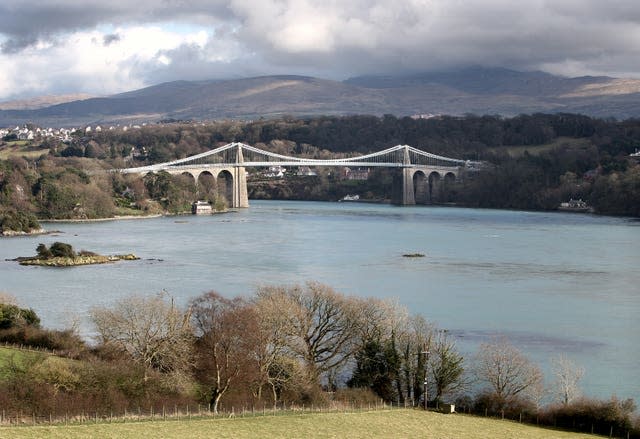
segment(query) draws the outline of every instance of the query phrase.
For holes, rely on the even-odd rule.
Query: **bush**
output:
[[[14,232],[23,232],[27,233],[35,230],[39,230],[41,227],[36,217],[32,213],[24,212],[18,212],[13,210],[9,210],[4,212],[0,213],[0,233],[13,231]]]
[[[50,247],[50,251],[53,257],[59,257],[74,258],[76,255],[71,245],[66,243],[58,242],[54,242]]]
[[[42,329],[32,326],[15,326],[11,328],[0,330],[0,343],[6,343],[56,351],[58,354],[67,356],[73,358],[78,358],[83,356],[87,353],[87,349],[83,340],[71,330],[52,330]]]
[[[625,437],[629,432],[629,437],[638,437],[640,433],[639,425],[633,423],[632,416],[636,407],[632,399],[622,400],[613,397],[608,400],[602,400],[583,398],[567,405],[554,405],[545,409],[541,416],[541,422],[559,427],[573,430],[608,435],[612,432],[614,436]]]
[[[3,303],[0,303],[0,330],[2,330],[17,327],[30,326],[39,327],[40,323],[40,320],[35,311],[31,309],[21,308],[15,305]]]

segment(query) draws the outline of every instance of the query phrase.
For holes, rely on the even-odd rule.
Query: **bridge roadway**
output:
[[[378,167],[395,168],[399,170],[394,177],[393,202],[402,205],[428,204],[439,200],[449,184],[460,178],[465,169],[476,164],[475,162],[446,158],[412,148],[406,145],[400,145],[379,152],[357,157],[324,160],[289,157],[265,151],[239,143],[232,143],[208,152],[170,162],[134,168],[121,169],[117,172],[145,174],[152,172],[165,171],[173,175],[186,174],[192,176],[197,184],[203,174],[210,174],[217,183],[220,194],[226,198],[232,208],[249,208],[246,174],[246,167],[299,166],[359,167],[364,168]],[[248,150],[252,157],[245,161],[243,150]],[[416,160],[423,163],[412,163],[411,156]]]

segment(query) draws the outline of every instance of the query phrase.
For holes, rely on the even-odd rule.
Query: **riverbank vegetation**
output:
[[[97,418],[139,413],[165,413],[168,408],[216,413],[292,407],[364,407],[381,403],[420,408],[425,403],[424,382],[426,376],[429,408],[436,410],[442,403],[455,403],[458,411],[584,431],[638,437],[640,433],[632,400],[588,400],[579,395],[580,368],[565,358],[558,359],[554,382],[544,387],[541,370],[506,339],[493,339],[481,345],[476,355],[465,358],[457,351],[453,337],[393,301],[346,296],[325,285],[312,282],[302,285],[262,286],[250,297],[226,298],[215,292],[203,294],[181,308],[167,293],[149,297],[131,296],[90,311],[97,338],[89,345],[71,330],[51,331],[43,329],[33,312],[13,305],[2,306],[3,315],[9,316],[0,332],[0,342],[49,350],[39,354],[13,356],[7,348],[0,353],[0,407],[8,418],[29,414],[34,418],[61,419],[92,413]]]
[[[0,150],[6,159],[0,160],[0,223],[3,233],[12,230],[26,232],[39,229],[36,219],[80,219],[105,218],[121,215],[188,212],[194,200],[207,200],[219,210],[226,207],[224,183],[204,177],[196,183],[191,177],[170,175],[162,172],[141,176],[102,172],[107,169],[137,166],[182,158],[234,141],[245,142],[277,153],[315,158],[332,158],[370,153],[398,144],[408,144],[433,153],[461,159],[482,160],[492,164],[480,172],[469,175],[448,189],[437,202],[480,207],[543,210],[553,210],[569,198],[585,200],[597,213],[640,216],[640,164],[630,156],[640,145],[640,120],[615,121],[570,114],[536,114],[507,118],[492,116],[440,117],[429,119],[363,116],[268,120],[248,122],[175,123],[152,125],[130,130],[77,131],[70,144],[49,140],[31,141],[29,152],[40,151],[40,155],[26,154],[9,143],[0,143]],[[318,168],[315,176],[298,176],[295,169],[287,170],[282,178],[265,177],[261,170],[249,169],[249,192],[251,198],[337,201],[348,194],[359,194],[361,200],[386,201],[391,199],[392,171],[372,168],[365,181],[345,179],[337,169]]]

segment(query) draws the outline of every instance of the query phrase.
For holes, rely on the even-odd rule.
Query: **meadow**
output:
[[[457,414],[446,415],[433,412],[426,413],[418,409],[394,409],[392,410],[316,413],[301,413],[289,412],[284,414],[263,416],[186,419],[173,419],[149,421],[134,421],[75,425],[9,426],[0,427],[0,438],[110,438],[139,438],[143,437],[182,438],[303,438],[309,437],[328,438],[346,437],[351,438],[405,438],[474,439],[491,438],[538,439],[542,438],[573,439],[596,437],[591,435],[557,431],[520,424],[516,422]]]

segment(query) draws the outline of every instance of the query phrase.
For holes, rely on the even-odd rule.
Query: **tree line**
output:
[[[37,219],[99,218],[119,214],[187,211],[194,199],[206,199],[222,208],[229,202],[221,197],[214,181],[195,181],[186,177],[158,173],[145,178],[101,173],[106,169],[136,166],[182,158],[234,141],[241,141],[281,154],[325,158],[373,152],[397,144],[408,144],[427,151],[461,159],[482,160],[490,164],[483,172],[468,176],[449,190],[440,202],[479,207],[551,210],[571,198],[586,200],[598,213],[640,216],[640,164],[629,156],[640,147],[640,119],[621,121],[596,119],[574,114],[534,114],[507,118],[492,116],[441,117],[429,119],[363,116],[323,117],[304,119],[285,118],[277,120],[227,121],[198,124],[149,125],[138,129],[84,133],[77,131],[71,144],[58,143],[49,139],[30,145],[30,150],[42,152],[38,158],[14,156],[0,162],[0,225],[3,230],[29,230],[37,227]],[[277,183],[260,181],[250,182],[250,195],[259,198],[336,200],[348,193],[359,192],[364,199],[389,200],[391,175],[383,170],[375,170],[366,182],[342,182],[333,172],[321,171],[318,177],[305,180],[289,178]],[[0,149],[10,148],[10,142],[4,142]]]
[[[0,407],[8,413],[26,413],[135,412],[136,407],[157,407],[178,404],[202,404],[215,413],[225,407],[251,407],[287,405],[326,405],[338,399],[355,404],[383,400],[389,403],[422,407],[426,397],[433,410],[442,402],[455,402],[461,411],[507,416],[519,413],[528,420],[587,430],[604,431],[615,426],[616,431],[640,433],[633,419],[634,401],[614,399],[601,401],[581,398],[579,386],[584,371],[563,355],[553,360],[554,382],[545,388],[541,369],[505,338],[492,339],[480,345],[477,353],[466,358],[456,349],[454,337],[393,301],[346,296],[323,284],[310,282],[303,285],[262,286],[250,297],[227,298],[215,292],[204,293],[181,307],[166,292],[153,296],[128,296],[109,306],[92,308],[90,315],[97,336],[90,346],[71,330],[55,331],[43,329],[34,311],[23,309],[3,298],[0,308],[0,341],[53,349],[68,356],[22,356],[0,362]],[[543,406],[545,396],[555,402]]]

